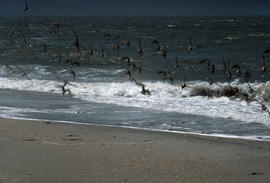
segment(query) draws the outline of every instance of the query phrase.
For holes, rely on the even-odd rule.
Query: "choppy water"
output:
[[[270,141],[270,118],[267,112],[262,110],[260,102],[269,108],[270,88],[268,63],[270,59],[270,54],[265,54],[266,72],[261,72],[263,52],[270,48],[270,17],[195,17],[191,18],[179,17],[109,17],[45,18],[40,17],[16,18],[0,17],[0,117],[62,121],[121,126],[178,132],[184,132],[265,140]],[[130,81],[125,73],[128,67],[126,62],[120,58],[130,56],[130,60],[143,69],[141,74],[130,68],[132,77],[146,86],[152,95],[143,95],[140,87],[134,81]],[[240,64],[242,76],[236,76],[237,68],[231,68],[232,78],[229,83],[223,67],[223,54],[226,63],[230,60],[230,65]],[[164,79],[158,70],[173,71],[173,82]],[[157,45],[151,42],[156,39],[160,41],[161,50],[166,50],[167,55],[164,59],[156,50]],[[62,95],[63,82],[59,78],[71,82],[65,86],[71,91],[71,95]],[[215,64],[215,70],[213,74],[206,64],[199,64],[200,61],[206,58],[210,60],[211,65]],[[70,64],[66,63],[67,59],[80,64],[71,66],[76,75],[75,81],[72,75],[65,71],[70,69]],[[76,50],[73,44],[75,39],[72,30],[78,35],[80,47],[80,55]],[[201,45],[201,48],[194,49],[188,54],[189,36],[194,45]],[[144,54],[141,58],[137,52],[139,45],[138,37],[141,37],[141,46]],[[250,74],[247,84],[243,76],[247,70]],[[123,40],[130,40],[130,47],[121,44]],[[235,96],[230,93],[233,87],[239,91]],[[118,42],[120,49],[118,56],[115,46]],[[53,27],[56,32],[51,35],[49,27]],[[47,44],[46,53],[40,42]],[[54,26],[55,22],[60,24],[60,29]],[[103,37],[106,32],[110,33],[110,37]],[[87,53],[92,47],[93,55]],[[209,85],[209,78],[215,82]],[[181,86],[184,84],[188,85],[183,90]],[[102,47],[104,51],[104,58],[101,52]],[[27,75],[22,77],[22,71]],[[249,84],[254,91],[250,91]],[[121,39],[115,38],[120,35]],[[61,59],[57,57],[60,53]]]

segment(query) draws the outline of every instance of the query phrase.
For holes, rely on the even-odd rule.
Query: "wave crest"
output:
[[[164,82],[144,82],[146,88],[150,90],[151,94],[150,96],[141,94],[141,88],[134,83],[128,82],[124,82],[120,83],[116,82],[94,82],[90,83],[82,82],[71,82],[72,85],[67,85],[66,87],[71,90],[73,97],[92,102],[113,104],[131,107],[147,108],[149,109],[197,115],[220,118],[226,118],[248,122],[259,122],[270,126],[268,114],[262,112],[261,107],[257,102],[247,101],[243,99],[250,97],[265,102],[268,107],[269,105],[268,101],[270,97],[270,82],[264,83],[251,83],[250,85],[254,90],[252,93],[248,84],[232,83],[218,83],[211,86],[207,82],[195,81],[187,83],[187,87],[182,90],[180,84],[172,84]],[[4,89],[8,89],[54,93],[62,94],[61,87],[62,83],[59,81],[16,79],[0,78],[0,88]]]

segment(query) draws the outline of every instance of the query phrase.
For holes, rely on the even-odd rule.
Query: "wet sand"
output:
[[[227,182],[247,183],[251,182],[266,183],[270,183],[270,143],[248,140],[231,139],[182,134],[178,134],[121,128],[59,123],[50,123],[39,121],[26,121],[20,120],[0,119],[0,183],[101,183],[105,182],[112,183],[130,182],[161,183],[181,182],[196,183],[229,183]]]

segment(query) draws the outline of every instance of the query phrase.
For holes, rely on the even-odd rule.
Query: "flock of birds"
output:
[[[114,49],[116,53],[117,62],[123,65],[124,73],[130,81],[135,83],[139,87],[141,88],[141,94],[146,95],[151,95],[151,90],[146,87],[142,82],[140,82],[135,78],[134,73],[142,74],[143,68],[129,56],[119,57],[121,47],[131,48],[131,41],[122,37],[122,35],[113,36],[108,30],[100,30],[103,34],[103,39],[110,39],[115,41],[112,49]],[[72,30],[68,33],[73,37],[73,45],[74,49],[73,51],[78,57],[78,61],[74,61],[63,54],[56,53],[50,56],[62,63],[64,59],[64,63],[69,65],[69,68],[58,72],[57,74],[67,73],[71,75],[74,81],[76,78],[76,74],[74,70],[74,67],[80,66],[82,61],[86,60],[83,53],[87,53],[88,61],[91,56],[97,55],[100,57],[105,57],[104,48],[100,48],[100,51],[94,50],[91,43],[91,48],[86,48],[80,44],[81,42],[78,34]],[[201,65],[205,64],[206,70],[199,69],[196,65],[190,64],[186,61],[181,61],[176,56],[175,61],[174,69],[166,69],[158,70],[157,73],[161,76],[163,80],[169,80],[170,82],[174,82],[174,74],[181,71],[180,62],[184,62],[189,70],[198,74],[209,82],[209,86],[214,84],[219,85],[219,83],[214,81],[213,76],[217,69],[215,63],[213,63],[208,58],[198,61],[197,64]],[[249,83],[250,74],[248,70],[242,69],[241,64],[237,64],[231,65],[230,60],[225,60],[224,55],[222,61],[223,66],[222,70],[226,78],[229,83],[236,78],[242,78],[248,85],[251,93],[259,92],[253,89]],[[245,97],[245,100],[250,101],[255,101],[261,105],[263,111],[266,111],[270,116],[270,112],[265,104],[261,101],[255,98],[252,98],[248,95],[243,94],[239,88],[231,86],[229,91],[227,93],[228,97],[237,96]],[[16,40],[21,41],[30,52],[33,46],[27,39],[23,32],[12,27],[10,29],[9,36],[11,41]],[[155,39],[150,41],[153,46],[152,50],[154,50],[152,55],[158,55],[166,61],[167,55],[167,51],[166,46],[162,46],[159,40]],[[21,76],[30,79],[24,69],[16,65],[12,66],[6,64],[5,69],[13,73],[17,72],[21,73]],[[67,80],[60,77],[61,76],[56,75],[57,79],[63,82],[61,86],[62,93],[63,95],[72,93],[67,85],[75,86]],[[57,33],[61,31],[61,27],[60,23],[53,23],[47,24],[47,29],[52,36],[56,35]],[[270,53],[270,49],[266,49],[262,54],[262,66],[258,69],[260,73],[269,71],[266,64],[266,58]],[[142,45],[142,38],[138,38],[137,54],[141,61],[148,49],[144,49]],[[194,49],[198,49],[203,46],[193,44],[192,38],[189,38],[186,50],[188,54],[193,53]],[[43,53],[47,53],[48,49],[47,43],[41,40],[39,44]],[[184,75],[184,81],[181,85],[182,90],[187,87],[189,87],[186,82],[185,73]],[[29,11],[27,0],[26,0],[24,11]],[[22,51],[19,47],[16,51]],[[30,25],[25,24],[25,28]]]

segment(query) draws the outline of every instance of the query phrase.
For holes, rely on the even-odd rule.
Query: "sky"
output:
[[[270,0],[28,0],[28,6],[30,10],[25,12],[23,10],[25,6],[25,0],[0,0],[0,16],[239,16],[262,15],[270,15]]]

